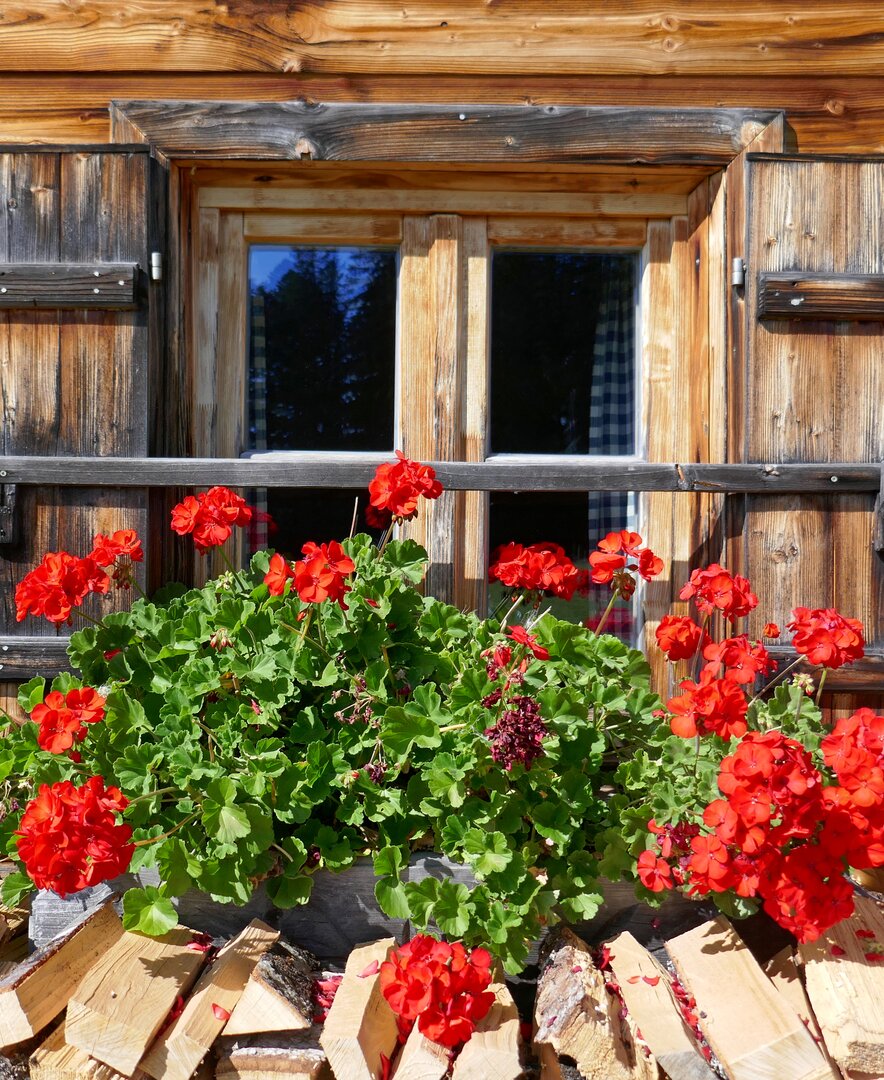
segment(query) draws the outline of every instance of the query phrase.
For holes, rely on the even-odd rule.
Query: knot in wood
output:
[[[297,159],[319,158],[318,147],[309,139],[303,136],[298,138],[294,148],[294,154]]]

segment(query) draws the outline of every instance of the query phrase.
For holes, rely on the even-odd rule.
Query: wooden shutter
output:
[[[0,147],[0,367],[3,419],[0,449],[4,455],[143,456],[149,452],[151,351],[159,347],[160,285],[149,282],[150,252],[156,242],[162,204],[158,173],[145,147],[46,149]],[[50,673],[64,662],[63,646],[50,623],[30,617],[15,623],[14,586],[48,549],[87,553],[95,532],[132,526],[146,539],[148,526],[148,497],[141,489],[18,486],[0,491],[14,511],[0,519],[5,534],[0,538],[0,681],[25,679],[36,673]]]
[[[749,155],[746,164],[745,305],[746,346],[743,358],[736,357],[731,384],[737,427],[731,429],[731,460],[754,462],[881,462],[884,457],[884,306],[881,302],[884,267],[884,163],[880,160],[842,159]],[[833,607],[864,622],[870,655],[865,663],[836,674],[834,684],[863,695],[863,704],[881,706],[884,696],[882,599],[884,595],[884,562],[875,549],[875,495],[839,494],[837,466],[832,465],[830,495],[748,496],[741,522],[744,565],[762,601],[753,631],[757,634],[768,615],[784,626],[794,606]]]

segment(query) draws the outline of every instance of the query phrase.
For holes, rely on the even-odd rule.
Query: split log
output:
[[[255,920],[221,950],[212,966],[203,973],[180,1015],[168,1030],[154,1044],[141,1062],[141,1068],[156,1080],[188,1080],[224,1027],[259,959],[279,939],[279,933],[259,920]]]
[[[628,931],[609,942],[611,968],[629,1015],[642,1039],[659,1065],[672,1080],[715,1080],[715,1075],[706,1062],[689,1027],[682,1017],[673,992],[669,973]]]
[[[93,1058],[83,1050],[69,1045],[65,1042],[64,1024],[58,1026],[42,1044],[31,1055],[29,1062],[31,1080],[127,1080],[122,1074],[111,1067]],[[138,1071],[125,1076],[133,1076],[135,1080],[146,1080],[144,1073]]]
[[[812,1037],[796,1013],[775,989],[726,918],[720,917],[668,942],[667,947],[683,984],[696,999],[700,1026],[707,1041],[732,1080],[831,1080],[829,1068]]]
[[[392,1075],[393,1080],[442,1080],[448,1072],[451,1054],[447,1048],[426,1038],[415,1024],[395,1063]]]
[[[273,951],[262,956],[224,1029],[224,1036],[254,1034],[278,1031],[295,1031],[309,1028],[312,1023],[312,989],[313,967],[306,957]]]
[[[222,1037],[218,1045],[219,1060],[215,1072],[215,1080],[277,1080],[282,1076],[293,1077],[297,1080],[332,1080],[332,1074],[325,1053],[319,1045],[320,1025],[314,1025],[309,1028],[289,1033],[272,1033],[243,1037]]]
[[[95,911],[63,938],[49,944],[31,955],[0,980],[0,1049],[25,1040],[38,1032],[61,1013],[87,971],[123,933],[122,923],[109,902]]]
[[[806,993],[800,970],[796,962],[793,947],[787,946],[774,955],[762,968],[777,990],[788,1002],[808,1028],[829,1065],[832,1080],[842,1080],[842,1074],[829,1053],[816,1017]]]
[[[517,1080],[523,1073],[520,1057],[520,1022],[517,1008],[503,981],[491,985],[490,990],[495,993],[496,1000],[486,1016],[477,1023],[475,1031],[464,1046],[454,1065],[452,1080]]]
[[[589,1080],[651,1080],[657,1076],[656,1065],[636,1049],[634,1029],[627,1018],[622,1020],[620,999],[606,989],[606,979],[594,965],[587,945],[567,928],[553,934],[547,947],[547,958],[538,983],[535,1011],[535,1044],[540,1048],[547,1043],[558,1055],[573,1059],[580,1073]]]
[[[134,1070],[161,1028],[177,998],[187,993],[202,967],[205,954],[188,948],[193,940],[193,932],[180,926],[157,938],[125,932],[88,972],[68,1004],[65,1025],[65,1041],[125,1075]]]
[[[336,1080],[373,1080],[381,1074],[381,1054],[390,1060],[397,1045],[398,1032],[396,1017],[381,993],[377,968],[387,957],[395,942],[391,937],[354,949],[347,961],[343,979],[336,993],[320,1039],[320,1044],[325,1051]]]
[[[28,937],[23,933],[4,942],[0,947],[0,977],[4,976],[17,967],[28,956]]]
[[[831,1055],[842,1069],[881,1076],[884,1071],[884,961],[867,959],[866,955],[877,956],[884,948],[884,915],[875,901],[867,897],[855,896],[855,915],[829,930],[815,942],[799,946],[799,953],[804,965],[807,993]]]

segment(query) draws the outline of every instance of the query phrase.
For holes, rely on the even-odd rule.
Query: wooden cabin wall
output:
[[[149,4],[121,4],[103,0],[75,6],[60,0],[33,0],[5,7],[0,17],[0,140],[19,142],[96,142],[108,139],[108,101],[117,98],[312,100],[656,105],[662,107],[712,105],[783,108],[801,151],[877,152],[884,149],[884,50],[878,6],[861,0],[820,0],[804,5],[760,0],[682,0],[673,10],[647,0],[555,0],[455,0],[415,0],[407,4],[370,0],[308,0],[286,5],[264,0],[230,0],[226,4],[191,0],[154,0]]]

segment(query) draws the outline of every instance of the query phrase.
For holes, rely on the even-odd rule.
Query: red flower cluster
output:
[[[430,466],[420,464],[407,458],[401,451],[396,450],[396,463],[379,465],[374,478],[369,484],[370,506],[380,513],[372,515],[369,524],[373,525],[381,523],[387,514],[400,521],[409,520],[416,515],[419,499],[423,497],[432,500],[438,498],[442,491],[441,483],[435,479],[435,470]]]
[[[39,888],[50,889],[62,897],[119,875],[128,868],[134,851],[130,826],[116,823],[116,814],[126,808],[128,801],[116,787],[105,788],[102,777],[92,777],[78,789],[69,781],[40,786],[38,795],[27,806],[16,834],[18,852],[30,877]]]
[[[337,540],[318,545],[310,541],[303,545],[302,552],[306,557],[291,565],[278,553],[273,555],[264,579],[270,593],[275,596],[283,596],[288,580],[292,579],[301,600],[306,603],[320,603],[327,599],[331,599],[345,609],[344,596],[350,589],[344,578],[355,570],[355,565]]]
[[[491,742],[492,759],[504,765],[507,771],[511,771],[515,763],[522,763],[528,771],[534,760],[544,755],[542,744],[549,731],[543,720],[539,703],[530,696],[513,696],[496,724],[485,730],[484,734]]]
[[[550,658],[549,650],[538,644],[536,636],[532,634],[521,625],[514,625],[508,631],[508,635],[512,640],[518,644],[524,645],[533,655],[536,659],[547,660]]]
[[[674,847],[669,834],[651,824],[651,831],[657,835],[657,852],[648,850],[639,857],[638,874],[644,884],[655,891],[686,883],[692,895],[731,890],[744,897],[760,896],[769,915],[801,941],[811,941],[853,911],[852,888],[844,876],[845,866],[867,867],[884,864],[884,718],[864,709],[839,723],[821,746],[826,764],[836,772],[840,785],[827,787],[803,745],[775,731],[746,733],[734,753],[722,761],[717,784],[723,796],[707,806],[702,817],[709,833],[691,835],[687,851],[683,840]]]
[[[585,593],[589,583],[588,571],[578,569],[561,546],[550,542],[539,542],[526,547],[514,541],[497,548],[493,554],[489,572],[489,581],[499,581],[509,588],[522,591],[548,593],[566,600],[571,600],[576,593]]]
[[[693,598],[701,614],[708,615],[718,609],[726,619],[731,621],[749,614],[758,604],[758,598],[751,590],[748,580],[740,575],[733,575],[718,564],[712,564],[706,568],[693,571],[688,582],[679,593],[680,599],[687,600]]]
[[[723,738],[739,737],[746,732],[747,701],[739,683],[725,678],[717,678],[707,670],[700,673],[699,681],[685,680],[679,685],[684,694],[671,698],[667,703],[667,707],[672,714],[671,729],[674,734],[684,738],[689,738],[702,734],[716,734]]]
[[[496,997],[487,989],[491,982],[491,955],[479,947],[468,952],[460,942],[449,943],[438,941],[428,935],[418,935],[392,952],[391,958],[380,965],[380,989],[386,1001],[401,1020],[412,1023],[416,1020],[421,1033],[432,1041],[451,1048],[465,1042],[472,1036],[476,1023],[487,1015]]]
[[[757,642],[749,642],[748,635],[744,634],[725,639],[718,643],[710,643],[703,649],[703,658],[708,661],[703,670],[713,675],[718,675],[724,668],[723,679],[741,684],[753,683],[758,675],[765,675],[775,670],[777,666],[763,645]]]
[[[788,629],[794,632],[793,645],[796,651],[805,655],[811,663],[835,669],[864,657],[863,625],[859,620],[843,617],[834,609],[811,609],[800,607],[794,610]]]
[[[655,633],[657,644],[672,662],[691,658],[695,655],[702,641],[705,646],[710,640],[708,636],[689,616],[664,615],[657,627]]]
[[[72,610],[80,606],[89,593],[106,594],[109,588],[109,577],[92,557],[81,558],[62,551],[46,553],[40,565],[28,573],[17,586],[15,596],[17,621],[22,621],[27,614],[43,615],[51,622],[57,625],[71,621]]]
[[[643,539],[639,534],[625,530],[608,533],[597,545],[599,550],[590,554],[591,580],[597,584],[610,584],[626,599],[635,591],[635,573],[647,581],[663,572],[663,561],[649,549],[642,547]],[[635,559],[633,563],[628,562],[630,558]]]
[[[116,530],[110,537],[100,533],[94,536],[93,549],[90,556],[99,566],[106,567],[114,563],[116,559],[122,556],[126,556],[134,562],[143,562],[144,555],[140,539],[134,529]]]
[[[81,742],[86,736],[86,725],[98,722],[104,718],[105,698],[91,687],[70,689],[65,696],[57,691],[51,691],[46,697],[44,702],[35,706],[31,714],[32,720],[39,725],[38,742],[41,748],[53,754],[68,752],[75,742]]]
[[[252,519],[253,511],[240,496],[223,486],[216,486],[195,496],[189,496],[173,507],[171,514],[171,529],[179,535],[192,534],[195,545],[200,554],[224,543],[229,537],[234,526],[246,526]]]

